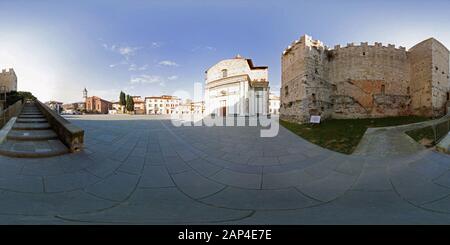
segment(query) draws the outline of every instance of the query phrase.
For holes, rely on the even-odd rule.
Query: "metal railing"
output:
[[[4,128],[2,127],[13,117],[17,117],[20,113],[22,109],[23,105],[22,101],[20,100],[18,101],[4,110],[2,111],[0,111],[0,128]]]

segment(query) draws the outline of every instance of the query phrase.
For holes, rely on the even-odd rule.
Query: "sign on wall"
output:
[[[311,116],[310,120],[310,124],[311,123],[319,124],[321,119],[321,116]]]

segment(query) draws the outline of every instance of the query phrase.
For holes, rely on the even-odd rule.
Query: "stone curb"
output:
[[[15,123],[17,119],[17,117],[12,117],[8,122],[0,131],[0,144],[4,142],[4,141],[7,137],[8,134],[12,128]]]

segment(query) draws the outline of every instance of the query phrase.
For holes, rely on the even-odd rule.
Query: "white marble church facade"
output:
[[[243,58],[239,55],[234,58],[220,61],[206,71],[205,98],[206,113],[209,114],[224,116],[245,116],[268,115],[269,86],[268,75],[268,67],[264,66],[254,67],[252,60]]]

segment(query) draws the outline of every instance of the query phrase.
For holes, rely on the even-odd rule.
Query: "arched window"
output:
[[[381,85],[381,94],[384,95],[385,93],[385,85]]]
[[[228,76],[227,71],[228,73],[227,69],[223,69],[222,72],[222,77],[224,78]]]

